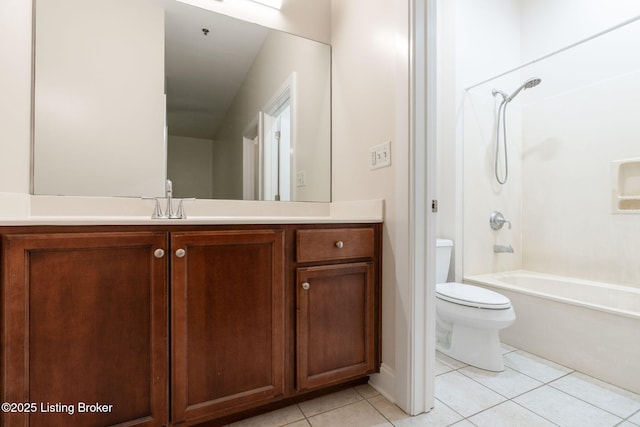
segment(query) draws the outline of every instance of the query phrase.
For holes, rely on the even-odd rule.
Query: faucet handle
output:
[[[160,198],[154,198],[155,202],[154,211],[152,215],[152,219],[156,219],[164,217],[163,216],[163,214],[159,199]]]
[[[186,214],[183,205],[183,200],[179,198],[179,202],[178,207],[174,215],[170,217],[173,219],[186,219]]]
[[[505,223],[509,224],[508,225],[508,228],[511,229],[511,223],[510,221],[505,219],[502,213],[501,213],[497,211],[493,211],[490,216],[490,225],[491,229],[496,230],[498,230],[502,228]]]
[[[193,198],[185,198],[183,199],[176,199],[180,201],[179,202],[177,209],[175,213],[171,218],[174,219],[186,219],[187,217],[183,204],[184,201],[194,201],[197,199]]]
[[[162,209],[160,203],[160,198],[156,197],[142,197],[143,200],[154,200],[155,204],[154,206],[154,210],[151,216],[152,219],[158,219],[165,218],[167,217],[163,214]]]

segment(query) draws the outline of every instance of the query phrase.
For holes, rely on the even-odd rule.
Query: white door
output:
[[[272,112],[263,114],[263,159],[263,200],[291,201],[291,109],[288,97]]]

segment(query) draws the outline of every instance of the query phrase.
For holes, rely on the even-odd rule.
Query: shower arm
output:
[[[503,99],[503,102],[507,100],[509,97],[506,93],[496,89],[493,89],[492,92],[492,94],[494,97],[498,95],[501,95]]]

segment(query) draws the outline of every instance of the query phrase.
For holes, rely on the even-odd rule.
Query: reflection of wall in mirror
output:
[[[305,170],[305,186],[295,188],[296,200],[313,201],[330,201],[330,191],[330,141],[330,70],[327,64],[329,57],[329,47],[318,43],[312,52],[309,47],[309,41],[280,32],[272,32],[267,38],[226,116],[240,118],[233,120],[225,120],[215,139],[220,142],[216,149],[221,151],[214,154],[221,162],[214,164],[214,193],[216,198],[242,198],[242,143],[243,132],[292,74],[296,74],[295,92],[297,107],[293,113],[293,164],[295,168],[290,175],[295,177],[297,170]]]
[[[66,0],[62,1],[39,1],[35,12],[37,24],[35,47],[37,54],[35,69],[34,137],[37,143],[34,150],[34,193],[39,194],[139,196],[144,195],[160,195],[165,176],[164,157],[164,45],[164,16],[162,7],[152,0],[116,0],[102,1]]]
[[[167,174],[173,182],[173,192],[176,197],[194,197],[200,199],[207,199],[212,198],[213,172],[213,141],[206,139],[169,135],[168,141],[167,164]]]

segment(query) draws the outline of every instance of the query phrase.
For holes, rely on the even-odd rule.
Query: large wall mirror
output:
[[[329,202],[331,189],[330,46],[171,0],[35,0],[34,179],[34,194],[81,196],[162,196],[166,179],[172,179],[175,197]]]

